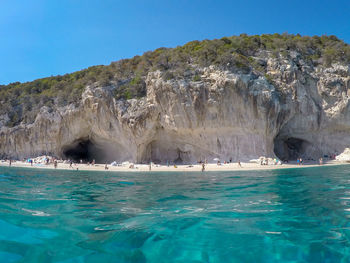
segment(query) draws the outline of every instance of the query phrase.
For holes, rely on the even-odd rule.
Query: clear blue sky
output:
[[[323,0],[295,0],[291,1],[275,0],[260,1],[256,0],[235,1],[223,0],[105,0],[2,0],[0,4],[0,85],[18,81],[23,82],[43,77],[73,72],[93,65],[108,64],[113,61],[134,56],[159,47],[174,47],[192,40],[212,39],[244,33],[250,34],[277,33],[285,32],[304,35],[312,35],[333,34],[350,44],[350,0]]]

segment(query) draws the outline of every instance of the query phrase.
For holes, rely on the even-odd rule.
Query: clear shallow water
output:
[[[114,173],[71,171],[54,171],[7,168],[0,168],[0,262],[119,262],[303,262],[350,262],[350,166],[329,167],[249,172],[200,173]]]

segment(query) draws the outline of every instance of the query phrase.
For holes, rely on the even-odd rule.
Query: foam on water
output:
[[[156,262],[350,262],[350,166],[329,167],[265,171],[210,173],[126,173],[67,171],[50,171],[13,168],[0,168],[0,262]]]

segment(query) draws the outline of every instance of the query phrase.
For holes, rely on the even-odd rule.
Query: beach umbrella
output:
[[[219,158],[215,158],[212,160],[216,161],[220,161],[220,159]]]

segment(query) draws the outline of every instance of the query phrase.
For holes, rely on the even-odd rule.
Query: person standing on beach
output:
[[[54,159],[54,168],[56,169],[58,164],[56,159],[55,161]]]
[[[205,163],[203,161],[202,166],[202,172],[206,171],[205,170]]]
[[[149,165],[149,171],[151,171],[152,162],[150,162]]]
[[[13,165],[12,164],[12,160],[10,158],[9,162],[9,166]]]
[[[238,164],[240,168],[241,166],[242,168],[240,160],[238,160]]]

